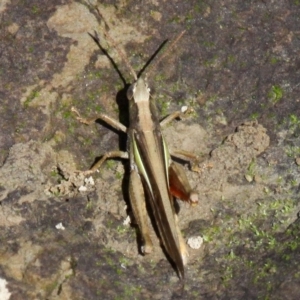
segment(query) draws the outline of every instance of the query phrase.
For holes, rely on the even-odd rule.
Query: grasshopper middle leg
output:
[[[72,106],[71,111],[73,112],[77,115],[76,119],[80,122],[85,124],[88,125],[94,123],[97,119],[101,119],[102,120],[114,128],[121,131],[126,133],[127,131],[127,127],[110,117],[104,114],[101,114],[95,118],[89,119],[82,118],[80,114],[76,108]],[[107,159],[113,158],[117,158],[128,159],[129,157],[129,153],[124,151],[120,151],[116,150],[118,151],[111,151],[104,154],[100,160],[93,165],[91,169],[81,172],[85,175],[89,175],[97,171]]]
[[[92,168],[88,170],[83,172],[85,175],[89,175],[95,173],[102,165],[107,159],[113,158],[117,158],[128,159],[129,157],[128,152],[118,151],[111,151],[106,153],[105,153],[100,160],[95,163],[92,167]]]

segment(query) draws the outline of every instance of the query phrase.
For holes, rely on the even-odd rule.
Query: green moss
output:
[[[115,270],[116,270],[117,275],[121,275],[123,272],[124,271],[120,268],[116,268]]]
[[[197,1],[197,3],[194,7],[194,12],[197,14],[203,14],[206,10],[208,6],[207,5],[205,2],[206,1]]]
[[[300,147],[296,146],[288,146],[285,151],[288,157],[292,157],[294,158],[300,155]]]
[[[39,97],[40,93],[36,90],[32,91],[28,97],[26,99],[23,104],[24,108],[28,108],[31,102],[37,97]]]
[[[107,228],[112,228],[113,226],[113,221],[111,220],[107,220],[106,224],[105,224]],[[108,249],[108,248],[105,250],[109,251],[112,249]]]
[[[236,57],[233,55],[229,55],[227,58],[228,63],[234,63],[236,61]]]
[[[229,282],[233,277],[233,267],[228,265],[223,269],[222,275],[223,274],[221,277],[222,280],[224,285],[227,286]]]
[[[116,179],[121,180],[123,177],[123,173],[119,172],[116,172]]]
[[[86,210],[89,211],[94,211],[94,207],[95,209],[94,204],[92,201],[88,201],[85,207]]]
[[[115,160],[111,159],[106,161],[106,165],[109,170],[113,170],[116,166],[117,162]]]
[[[129,264],[129,260],[127,258],[123,257],[122,256],[119,260],[119,263],[125,267],[127,267]]]
[[[247,67],[247,62],[240,62],[240,68],[244,68]]]
[[[207,48],[211,48],[215,46],[214,42],[209,41],[205,41],[202,43],[204,47],[205,46]]]
[[[300,125],[300,119],[297,115],[293,114],[292,113],[289,117],[289,120],[291,125]]]
[[[154,77],[154,81],[159,84],[162,82],[164,82],[166,80],[165,75],[161,73],[157,73]]]
[[[290,182],[290,183],[292,187],[296,187],[298,185],[298,181],[296,179],[292,179]]]
[[[120,283],[119,286],[123,291],[122,294],[119,295],[114,297],[114,300],[133,299],[133,300],[138,299],[140,298],[140,294],[142,289],[141,288],[140,286],[132,286],[134,285]]]
[[[53,282],[48,284],[44,287],[47,294],[51,294],[58,286],[60,284],[56,281]]]
[[[169,19],[169,23],[180,23],[181,21],[181,19],[179,15],[174,16],[173,18]]]
[[[247,173],[246,174],[252,177],[254,177],[255,173],[256,164],[256,160],[257,159],[253,158],[250,163],[247,169]]]
[[[252,113],[250,116],[250,119],[253,120],[257,120],[259,118],[260,114],[258,112],[254,112],[256,113]]]
[[[270,88],[272,89],[268,92],[268,98],[274,103],[276,103],[281,100],[283,96],[283,92],[282,88],[278,85],[274,85]]]
[[[65,111],[64,111],[62,116],[63,116],[64,119],[68,119],[72,117],[73,117],[73,113],[69,110]]]
[[[59,170],[55,169],[51,171],[50,176],[53,177],[58,177],[59,175],[58,171]]]
[[[158,98],[157,99],[157,104],[159,108],[160,106],[160,115],[164,116],[168,114],[169,106],[170,106],[170,102],[165,100],[167,99],[164,97],[160,97]]]
[[[205,242],[209,242],[214,241],[219,234],[221,230],[221,227],[219,226],[212,226],[207,228],[202,232],[201,233]]]
[[[280,60],[276,57],[272,56],[271,58],[270,56],[270,63],[274,65],[275,64]]]
[[[300,277],[300,271],[294,274],[294,278],[299,279]]]
[[[203,62],[204,66],[207,67],[214,67],[218,58],[218,56],[216,55],[214,55],[213,58],[207,60]]]
[[[118,225],[120,226],[117,226],[117,231],[119,234],[123,234],[127,232],[130,227],[122,225]]]
[[[218,95],[212,95],[209,97],[208,98],[206,102],[206,104],[210,104],[215,102],[218,98]]]
[[[31,10],[33,14],[38,14],[40,12],[40,8],[36,5],[33,5]]]
[[[193,13],[188,13],[185,17],[185,21],[187,22],[191,22],[194,18]]]
[[[221,217],[223,221],[221,227],[217,230],[211,230],[210,235],[205,232],[206,238],[212,245],[215,251],[224,251],[228,250],[227,254],[218,258],[218,264],[222,266],[221,273],[221,277],[224,285],[229,286],[235,282],[235,276],[241,273],[248,272],[252,277],[253,283],[263,289],[264,295],[268,296],[268,294],[273,287],[273,276],[277,271],[277,260],[279,255],[287,262],[291,261],[292,255],[286,252],[293,251],[298,251],[300,244],[299,238],[289,239],[285,243],[278,239],[277,233],[282,231],[282,226],[288,224],[290,215],[297,205],[293,199],[270,199],[263,202],[258,202],[257,210],[251,213],[247,212],[241,215],[238,220],[232,218],[227,220],[226,216]],[[265,253],[264,257],[268,257],[268,252],[271,258],[265,260],[263,266],[260,259],[261,253]],[[271,217],[273,225],[263,225],[269,222]],[[253,253],[259,253],[257,260]],[[235,226],[237,220],[238,227]],[[243,236],[242,240],[238,237]],[[228,241],[224,244],[224,240]],[[252,166],[249,166],[252,170]],[[290,234],[293,234],[292,230]]]

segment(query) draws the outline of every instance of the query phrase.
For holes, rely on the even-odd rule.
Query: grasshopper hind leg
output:
[[[152,252],[153,246],[150,236],[149,226],[147,216],[147,211],[144,191],[142,182],[140,176],[137,171],[137,170],[133,168],[130,173],[129,186],[129,192],[130,200],[135,219],[141,232],[142,237],[144,244],[141,250],[143,254],[147,254]]]
[[[173,161],[169,167],[169,182],[170,192],[173,197],[173,202],[172,204],[174,208],[175,216],[175,221],[176,231],[178,232],[179,246],[182,259],[183,265],[187,264],[188,257],[188,253],[185,241],[181,234],[178,222],[178,210],[176,206],[176,198],[194,205],[198,203],[198,195],[191,187],[188,180],[183,167],[179,164]]]
[[[173,161],[170,165],[169,168],[169,179],[170,191],[173,196],[180,200],[185,201],[191,204],[192,205],[194,205],[198,203],[198,195],[191,187],[188,180],[183,167],[179,164]]]

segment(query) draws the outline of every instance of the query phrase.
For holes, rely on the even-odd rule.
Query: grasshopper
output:
[[[124,53],[117,48],[118,53],[123,59],[134,78],[134,81],[127,90],[127,96],[129,103],[129,116],[130,124],[128,128],[119,122],[104,114],[90,120],[83,119],[75,108],[71,110],[77,114],[77,119],[85,124],[89,124],[100,119],[116,129],[128,134],[128,151],[113,151],[106,153],[90,170],[84,171],[85,175],[95,172],[107,159],[116,158],[129,159],[130,163],[129,193],[132,210],[141,233],[143,244],[141,248],[143,254],[151,253],[153,246],[150,235],[147,213],[149,206],[155,227],[156,227],[163,246],[167,254],[175,265],[180,278],[184,279],[184,266],[187,261],[188,253],[185,242],[181,234],[178,224],[174,205],[175,197],[193,204],[198,202],[198,196],[191,188],[182,166],[172,160],[160,128],[184,113],[176,111],[160,122],[155,102],[150,93],[146,78],[137,75],[129,63]],[[183,32],[177,38],[170,47],[171,49],[181,37]],[[104,28],[105,35],[109,41],[113,41]]]

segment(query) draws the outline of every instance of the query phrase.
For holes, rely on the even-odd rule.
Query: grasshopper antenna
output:
[[[151,72],[152,74],[153,72],[158,65],[166,56],[174,47],[177,43],[182,37],[186,31],[187,30],[185,30],[181,32],[172,43],[165,51],[165,52],[155,63],[150,66],[149,70],[146,75],[148,76],[146,77],[150,76]],[[167,41],[165,41],[162,45],[157,51],[156,53],[165,45]],[[143,71],[145,69],[144,67]]]
[[[97,32],[95,31],[94,30],[94,35],[90,33],[88,33],[89,35],[95,42],[104,54],[109,60],[113,66],[115,70],[116,70],[124,85],[125,87],[126,85],[126,80],[120,70],[118,66],[112,57],[105,48],[101,45],[100,40],[100,39]]]
[[[99,15],[103,20],[105,25],[103,29],[102,29],[104,33],[105,36],[111,45],[111,46],[115,48],[121,58],[122,58],[130,72],[136,81],[138,78],[137,74],[136,73],[129,62],[129,61],[126,55],[117,44],[113,39],[108,32],[105,27],[107,27],[109,30],[109,27],[103,16],[99,10],[98,7],[94,6],[97,11]]]
[[[144,66],[139,72],[138,74],[138,78],[140,77],[145,70],[152,62],[158,54],[164,47],[167,44],[168,40],[165,40],[158,48],[154,53],[148,60],[146,64]]]

